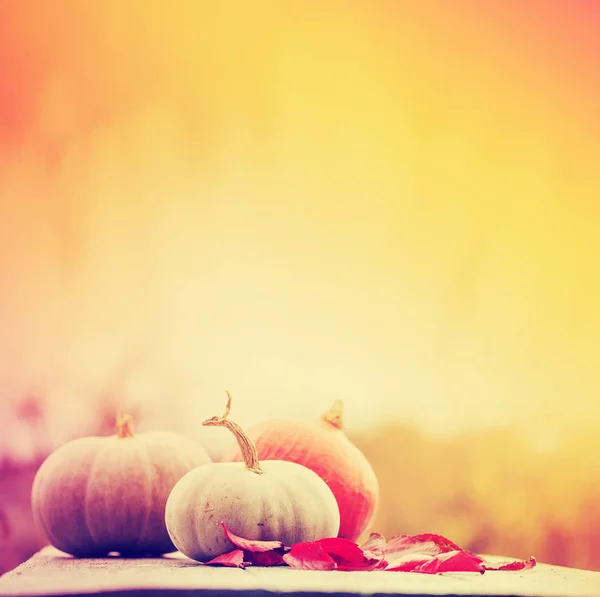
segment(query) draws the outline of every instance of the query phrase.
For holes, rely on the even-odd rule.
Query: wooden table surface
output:
[[[115,558],[93,559],[75,559],[48,546],[19,567],[0,578],[0,597],[82,596],[91,594],[124,597],[189,597],[200,594],[204,597],[217,597],[241,591],[252,593],[252,597],[267,597],[269,593],[328,595],[413,595],[428,596],[451,595],[530,597],[600,597],[600,573],[539,564],[533,570],[518,572],[455,573],[441,575],[432,575],[376,571],[372,572],[298,571],[287,568],[254,568],[240,569],[209,567],[200,565],[179,554],[159,558],[132,560]]]

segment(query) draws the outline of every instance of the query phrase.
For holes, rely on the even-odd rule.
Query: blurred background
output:
[[[15,566],[45,543],[30,519],[29,494],[34,471],[53,448],[76,436],[112,433],[115,408],[132,410],[138,428],[167,427],[201,439],[216,456],[225,437],[202,429],[200,421],[223,410],[225,387],[233,393],[235,419],[246,425],[271,416],[315,417],[337,397],[345,400],[349,433],[370,459],[380,479],[383,497],[375,529],[385,534],[438,532],[473,550],[600,570],[600,173],[600,55],[597,51],[600,4],[592,0],[454,0],[252,0],[103,0],[0,0],[0,573]]]

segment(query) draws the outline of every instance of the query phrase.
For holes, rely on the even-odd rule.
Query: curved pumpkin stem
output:
[[[216,416],[206,420],[201,424],[204,426],[210,426],[225,427],[232,432],[240,448],[246,469],[257,474],[262,474],[262,470],[259,463],[258,454],[256,447],[240,426],[227,418],[230,412],[232,398],[229,392],[226,392],[228,398],[225,411],[222,416]]]
[[[133,437],[133,420],[130,414],[123,414],[119,412],[116,418],[116,424],[117,434],[118,438],[123,439]]]
[[[334,427],[338,429],[343,429],[343,403],[341,400],[337,399],[328,410],[321,415],[321,419],[326,422],[330,424]]]

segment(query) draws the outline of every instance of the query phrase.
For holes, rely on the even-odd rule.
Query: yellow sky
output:
[[[417,11],[410,18],[374,17],[365,4],[353,11],[293,12],[290,5],[279,13],[205,14],[190,23],[185,14],[134,13],[120,22],[101,12],[77,24],[80,53],[68,53],[68,42],[57,43],[55,64],[43,79],[32,126],[18,150],[4,150],[0,190],[4,215],[0,222],[0,321],[4,339],[0,349],[0,377],[8,403],[27,388],[43,389],[69,411],[82,413],[95,394],[113,385],[124,365],[126,379],[116,386],[128,402],[142,401],[149,412],[178,408],[177,418],[188,426],[222,408],[224,388],[233,392],[237,417],[248,422],[270,414],[315,415],[335,397],[345,398],[351,425],[406,418],[433,432],[508,422],[556,426],[587,421],[599,415],[600,355],[596,345],[600,330],[598,137],[591,113],[577,112],[574,96],[551,86],[521,40],[502,55],[486,39],[511,33],[459,27],[456,16]],[[25,39],[42,56],[46,47],[34,23]]]

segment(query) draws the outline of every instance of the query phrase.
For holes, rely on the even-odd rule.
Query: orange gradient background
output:
[[[0,1],[0,459],[24,468],[70,437],[96,431],[96,414],[114,403],[138,412],[139,427],[168,426],[218,445],[223,435],[203,433],[199,421],[222,410],[225,388],[232,390],[236,419],[246,425],[274,415],[314,417],[338,397],[345,400],[348,426],[373,462],[386,492],[376,529],[386,533],[432,531],[492,552],[600,569],[600,455],[600,308],[600,55],[597,50],[600,4],[593,1],[317,1],[69,0]],[[34,394],[43,410],[43,434],[23,416],[22,402]],[[22,510],[5,482],[0,498],[9,522]],[[458,496],[465,501],[459,515],[443,508]],[[21,508],[29,506],[25,482]]]

